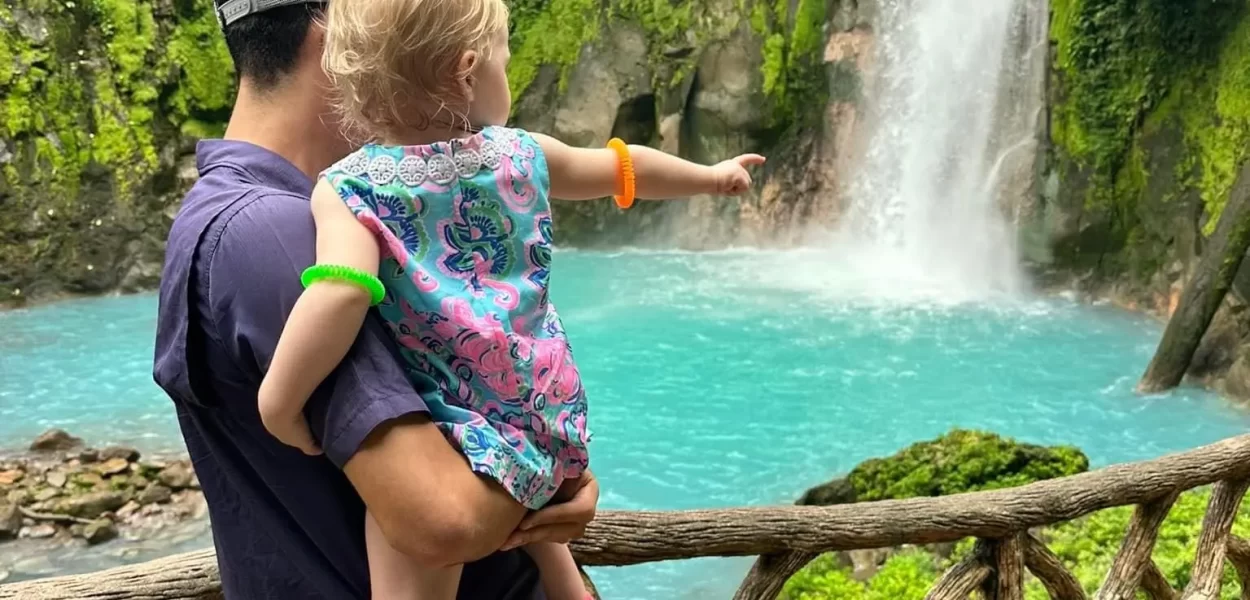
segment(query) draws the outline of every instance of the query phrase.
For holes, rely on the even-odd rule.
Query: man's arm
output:
[[[392,546],[426,565],[447,566],[475,561],[499,550],[524,517],[527,511],[500,486],[472,472],[463,456],[447,443],[441,431],[425,416],[414,415],[390,421],[377,427],[344,466],[344,471],[364,500]],[[412,456],[421,456],[422,469],[413,469]]]
[[[438,393],[432,383],[420,387],[408,379],[380,320],[371,315],[346,358],[310,399],[305,414],[327,457],[342,467],[394,547],[422,562],[437,566],[470,562],[498,550],[516,528],[525,512],[502,488],[476,476],[428,417],[422,393]],[[209,295],[218,335],[246,368],[262,375],[268,368],[285,319],[302,291],[298,275],[314,261],[314,230],[307,200],[287,195],[269,195],[252,202],[232,218],[224,230],[209,265]],[[274,440],[277,451],[299,452]]]

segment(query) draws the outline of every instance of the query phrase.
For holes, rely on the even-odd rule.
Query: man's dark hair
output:
[[[224,33],[227,46],[234,62],[237,76],[249,78],[261,91],[274,88],[284,76],[292,71],[302,46],[313,23],[324,14],[325,3],[308,3],[280,7],[249,15],[227,26]]]

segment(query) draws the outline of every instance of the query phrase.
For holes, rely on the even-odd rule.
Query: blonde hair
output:
[[[448,110],[453,118],[466,119],[469,101],[468,93],[463,83],[470,74],[462,71],[461,58],[465,52],[475,51],[484,59],[488,57],[494,38],[507,30],[508,9],[502,0],[331,0],[328,7],[323,65],[335,89],[335,104],[346,127],[377,138],[398,131],[427,128],[439,113]]]

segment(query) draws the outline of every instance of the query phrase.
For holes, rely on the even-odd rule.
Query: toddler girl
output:
[[[322,173],[310,201],[317,229],[317,263],[302,275],[307,289],[292,310],[259,394],[260,412],[267,429],[281,441],[310,453],[318,452],[301,412],[308,397],[350,349],[370,305],[377,305],[413,378],[437,382],[441,395],[428,403],[429,414],[475,472],[500,484],[523,506],[533,510],[563,499],[562,484],[575,481],[588,466],[587,400],[563,327],[548,297],[552,224],[548,199],[587,200],[613,195],[627,209],[635,198],[669,198],[703,194],[740,194],[752,185],[746,167],[763,163],[762,156],[746,155],[709,167],[615,140],[605,149],[574,149],[552,138],[504,127],[511,108],[505,68],[508,61],[508,11],[502,0],[331,0],[328,11],[324,66],[335,88],[344,125],[375,140]],[[389,546],[372,519],[366,521],[373,598],[438,600],[454,598],[461,568],[423,569]],[[526,547],[541,571],[544,589],[551,600],[581,600],[588,595],[566,545],[536,544]]]

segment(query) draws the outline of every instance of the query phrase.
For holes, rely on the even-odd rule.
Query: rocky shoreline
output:
[[[205,519],[207,508],[189,460],[142,456],[138,450],[123,446],[112,446],[96,449],[64,431],[55,429],[38,436],[27,452],[0,458],[0,547],[7,542],[38,540],[52,546],[94,546],[122,537],[133,540],[152,536],[164,529],[189,521]],[[0,564],[0,582],[8,575]]]

